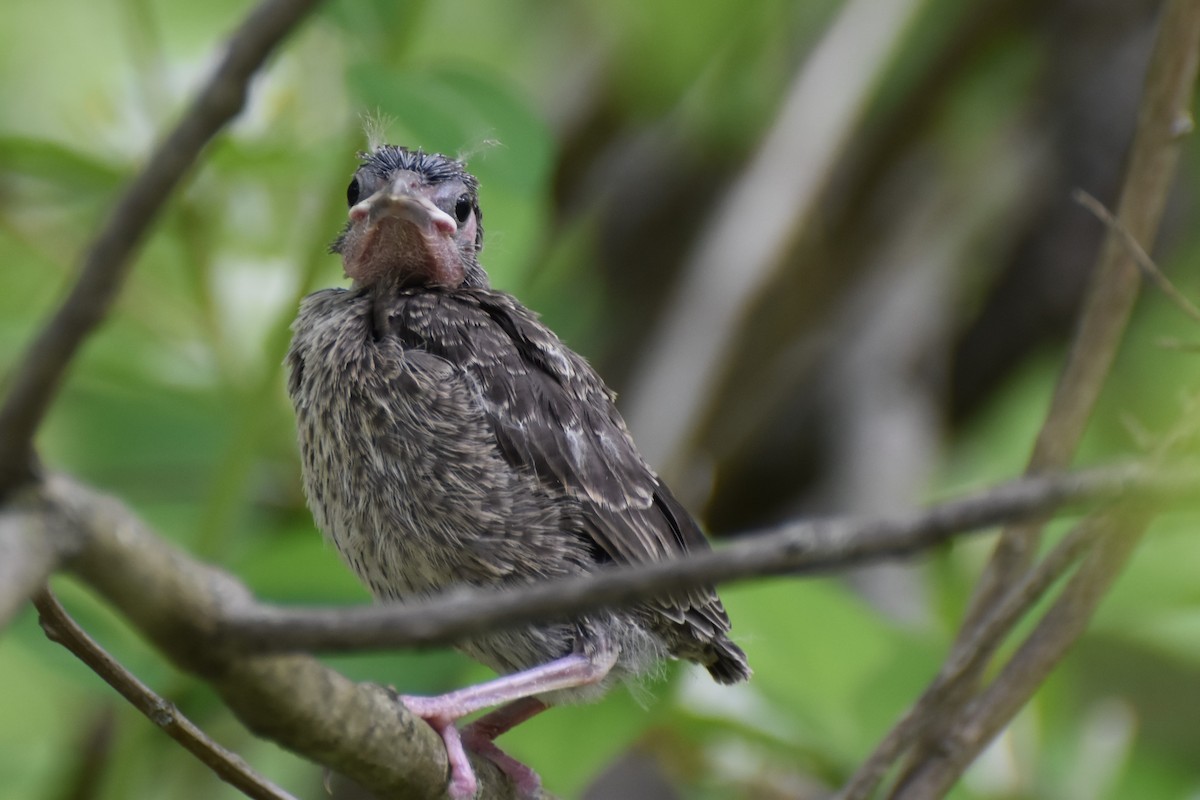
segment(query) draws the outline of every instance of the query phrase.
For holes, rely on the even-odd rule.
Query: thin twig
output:
[[[249,81],[280,41],[302,21],[319,0],[265,0],[253,9],[227,43],[224,58],[170,135],[164,139],[114,206],[108,221],[83,256],[79,276],[65,299],[28,348],[11,379],[9,392],[0,411],[0,496],[35,476],[32,440],[55,395],[72,358],[84,340],[104,319],[128,272],[133,254],[162,210],[167,198],[189,171],[203,147],[242,109]]]
[[[1081,533],[1086,533],[1087,554],[1078,570],[1040,621],[993,680],[975,699],[958,711],[952,727],[943,725],[936,758],[917,763],[898,781],[893,797],[917,800],[945,793],[965,768],[1027,701],[1085,630],[1098,605],[1131,556],[1154,515],[1156,509],[1129,496],[1106,511],[1088,519],[1084,532],[1077,527],[1039,566],[1038,573],[1058,557],[1063,544]],[[1200,418],[1194,412],[1200,397],[1191,397],[1178,425],[1159,441],[1150,458],[1161,463],[1189,450],[1200,427]],[[984,630],[964,650],[985,646],[994,650],[1011,625],[991,638]],[[969,679],[970,672],[961,673],[960,683]],[[925,719],[940,719],[936,710]]]
[[[1072,195],[1073,199],[1097,217],[1103,224],[1116,233],[1142,272],[1143,276],[1152,283],[1175,305],[1193,321],[1200,322],[1200,310],[1184,295],[1174,285],[1146,252],[1138,241],[1118,219],[1094,196],[1082,189],[1076,189]]]
[[[787,573],[795,575],[837,571],[855,565],[916,554],[959,535],[1064,506],[1079,507],[1129,494],[1167,499],[1193,496],[1200,487],[1200,475],[1194,467],[1182,465],[1154,471],[1133,464],[1065,474],[1024,477],[917,512],[878,519],[834,519],[795,522],[743,534],[714,553],[699,553],[670,562],[615,569],[589,576],[505,591],[459,591],[416,605],[385,605],[332,609],[284,608],[229,599],[218,618],[197,623],[217,627],[223,643],[252,651],[339,650],[447,644],[469,634],[538,619],[573,615],[600,607],[622,605],[700,585]],[[92,491],[56,475],[49,491],[60,505],[95,504]],[[130,525],[134,515],[122,506],[112,514]]]
[[[139,711],[213,771],[216,776],[255,800],[296,800],[292,796],[257,773],[236,754],[220,746],[182,714],[175,706],[156,694],[112,657],[73,620],[49,590],[44,588],[33,600],[40,614],[41,624],[48,638],[68,649]]]
[[[77,532],[77,552],[67,566],[108,600],[177,665],[209,681],[238,717],[253,731],[335,769],[384,794],[409,797],[435,796],[445,787],[444,747],[431,729],[394,704],[380,688],[354,684],[305,655],[249,655],[232,631],[246,621],[278,622],[280,612],[261,606],[235,578],[197,561],[162,541],[121,503],[60,476],[51,476],[39,490],[50,528],[70,527]],[[777,553],[759,554],[754,542],[737,543],[696,563],[687,561],[632,573],[597,575],[576,586],[568,599],[559,586],[548,592],[539,587],[523,591],[532,601],[510,596],[476,595],[474,603],[448,598],[423,609],[364,608],[345,616],[316,614],[317,622],[345,630],[358,618],[357,647],[399,641],[450,641],[483,624],[491,631],[500,626],[640,598],[737,574],[754,564],[762,574],[776,574],[793,564],[815,570],[814,554],[825,559],[825,568],[907,552],[919,543],[943,541],[955,531],[992,524],[1013,515],[1043,512],[1053,505],[1101,500],[1123,494],[1148,498],[1196,495],[1200,477],[1194,469],[1176,466],[1153,472],[1134,465],[1066,475],[1025,478],[900,520],[787,526],[776,539]],[[491,796],[505,797],[512,787],[484,760],[475,764]],[[312,641],[328,643],[328,630],[318,628]]]

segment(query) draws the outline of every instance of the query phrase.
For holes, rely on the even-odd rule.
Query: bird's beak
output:
[[[401,177],[384,188],[350,208],[348,217],[355,222],[364,222],[368,228],[373,228],[385,219],[394,219],[410,224],[428,238],[437,235],[452,236],[457,230],[457,224],[453,218],[437,207],[423,191],[423,187]]]

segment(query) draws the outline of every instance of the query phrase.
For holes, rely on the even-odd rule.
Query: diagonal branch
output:
[[[1024,705],[1084,632],[1100,602],[1132,554],[1153,516],[1152,512],[1135,504],[1124,503],[1095,520],[1096,542],[1055,602],[987,688],[956,716],[952,726],[942,732],[938,740],[937,756],[917,763],[901,777],[890,796],[899,800],[917,800],[944,796],[967,767]]]
[[[70,362],[84,340],[104,319],[124,280],[135,251],[161,211],[167,198],[188,172],[205,145],[242,109],[249,81],[280,42],[315,6],[318,0],[262,0],[228,41],[224,58],[172,132],[163,140],[114,206],[108,221],[83,256],[79,276],[65,299],[28,348],[11,379],[9,391],[0,412],[0,495],[33,478],[36,470],[32,440],[57,391]]]
[[[1119,236],[1123,244],[1141,271],[1144,278],[1154,284],[1165,297],[1182,312],[1195,322],[1200,322],[1200,311],[1170,280],[1161,270],[1137,240],[1096,197],[1082,189],[1076,189],[1073,193],[1073,198]]]
[[[924,735],[926,727],[951,705],[964,682],[970,682],[995,653],[1010,631],[1059,579],[1068,572],[1097,537],[1095,517],[1091,517],[1078,525],[1054,547],[1050,553],[1014,587],[1009,590],[1001,603],[989,609],[961,647],[955,649],[943,664],[936,677],[895,725],[837,795],[837,800],[865,800],[870,796],[888,768],[918,737]]]
[[[114,659],[73,620],[50,591],[44,590],[34,598],[47,637],[67,648],[138,710],[207,766],[221,779],[254,800],[295,800],[291,795],[256,773],[237,755],[225,749],[211,739],[173,705],[155,693]]]
[[[1163,9],[1115,225],[1109,226],[1096,271],[1052,404],[1034,447],[1026,474],[1064,468],[1072,459],[1112,363],[1137,296],[1140,280],[1136,254],[1127,247],[1127,239],[1153,242],[1178,162],[1182,136],[1192,130],[1190,111],[1200,59],[1200,6],[1190,0],[1171,0]],[[1133,543],[1139,540],[1150,517],[1144,514],[1108,538],[1114,542],[1087,557],[1090,567],[1077,575],[1001,673],[1007,682],[993,685],[970,699],[984,663],[958,680],[955,697],[939,706],[918,704],[924,735],[910,746],[909,766],[897,781],[894,796],[915,798],[939,796],[953,783],[980,749],[1007,723],[1083,631],[1103,593],[1126,562]],[[976,630],[986,625],[987,611],[1003,599],[1004,587],[1022,579],[1034,558],[1045,519],[1035,519],[1005,528],[981,579],[950,659],[959,657]],[[1061,638],[1049,641],[1051,631]]]
[[[1154,242],[1170,187],[1176,176],[1183,135],[1193,130],[1189,113],[1196,80],[1197,38],[1200,34],[1200,5],[1188,0],[1176,0],[1167,4],[1162,15],[1127,171],[1117,210],[1117,224],[1109,226],[1072,343],[1050,407],[1031,454],[1027,475],[1069,467],[1110,369],[1139,291],[1141,277],[1135,254],[1127,247],[1126,237],[1145,244]],[[983,609],[992,604],[1007,585],[1029,567],[1037,548],[1042,525],[1037,521],[1011,527],[1002,534],[973,598],[964,628],[964,636]]]
[[[794,575],[833,572],[852,565],[912,555],[965,533],[1066,506],[1085,507],[1127,494],[1164,499],[1185,498],[1200,490],[1200,470],[1182,464],[1155,470],[1132,464],[1064,474],[1025,477],[904,516],[875,519],[834,519],[791,523],[744,534],[714,553],[699,553],[671,562],[616,569],[590,576],[504,591],[458,591],[416,606],[386,605],[336,609],[283,608],[249,602],[227,603],[209,625],[220,628],[221,645],[261,652],[307,649],[340,650],[445,644],[470,634],[538,619],[575,615],[603,605],[620,605],[696,586],[785,573]],[[35,592],[46,576],[89,545],[78,524],[70,536],[46,509],[44,498],[41,507],[28,503],[0,515],[0,552],[9,554],[5,562],[40,564],[33,579],[0,583],[0,608],[16,609]],[[81,503],[89,509],[100,502],[92,491],[57,475],[42,490],[59,506]],[[136,519],[127,508],[109,511],[116,525],[135,525]],[[192,560],[171,569],[202,569]],[[46,529],[57,534],[52,540],[39,534]]]

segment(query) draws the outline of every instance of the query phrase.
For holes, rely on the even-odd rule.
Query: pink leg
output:
[[[468,733],[478,737],[492,740],[547,709],[547,705],[535,697],[525,697],[511,702],[470,723],[463,731],[465,737]]]
[[[434,697],[400,696],[409,710],[421,717],[440,716],[457,719],[477,711],[536,694],[587,685],[599,681],[609,672],[616,660],[616,654],[602,653],[594,661],[581,654],[572,654],[540,666]]]
[[[542,693],[586,685],[601,681],[618,659],[615,652],[601,652],[593,659],[577,653],[524,671],[434,697],[400,696],[401,700],[410,711],[426,720],[441,736],[446,747],[450,771],[449,795],[457,800],[472,797],[477,790],[477,782],[463,746],[463,740],[454,724],[455,720],[482,709],[507,703],[513,704],[479,719],[481,727],[473,731],[468,727],[468,744],[481,746],[481,754],[492,760],[516,781],[523,794],[532,794],[539,784],[536,774],[495,747],[490,740],[545,708],[519,704],[523,700]]]

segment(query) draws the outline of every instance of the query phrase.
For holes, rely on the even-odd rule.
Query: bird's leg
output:
[[[433,697],[401,695],[401,699],[409,710],[421,717],[440,716],[457,719],[479,710],[533,695],[592,684],[602,679],[611,669],[617,658],[617,653],[604,651],[592,658],[577,652],[539,666]]]
[[[400,695],[400,699],[410,711],[426,720],[441,736],[446,747],[450,771],[450,795],[456,799],[472,797],[477,789],[477,782],[463,746],[463,738],[454,724],[455,720],[482,709],[507,703],[513,704],[479,719],[480,728],[474,731],[468,725],[467,742],[481,747],[480,754],[492,760],[514,779],[522,793],[528,796],[534,794],[539,784],[536,774],[499,750],[490,740],[546,707],[532,695],[597,683],[606,676],[617,660],[617,651],[603,648],[592,656],[575,653],[540,666],[434,697]],[[533,700],[543,708],[520,704],[524,700]],[[497,753],[502,759],[492,758]]]

